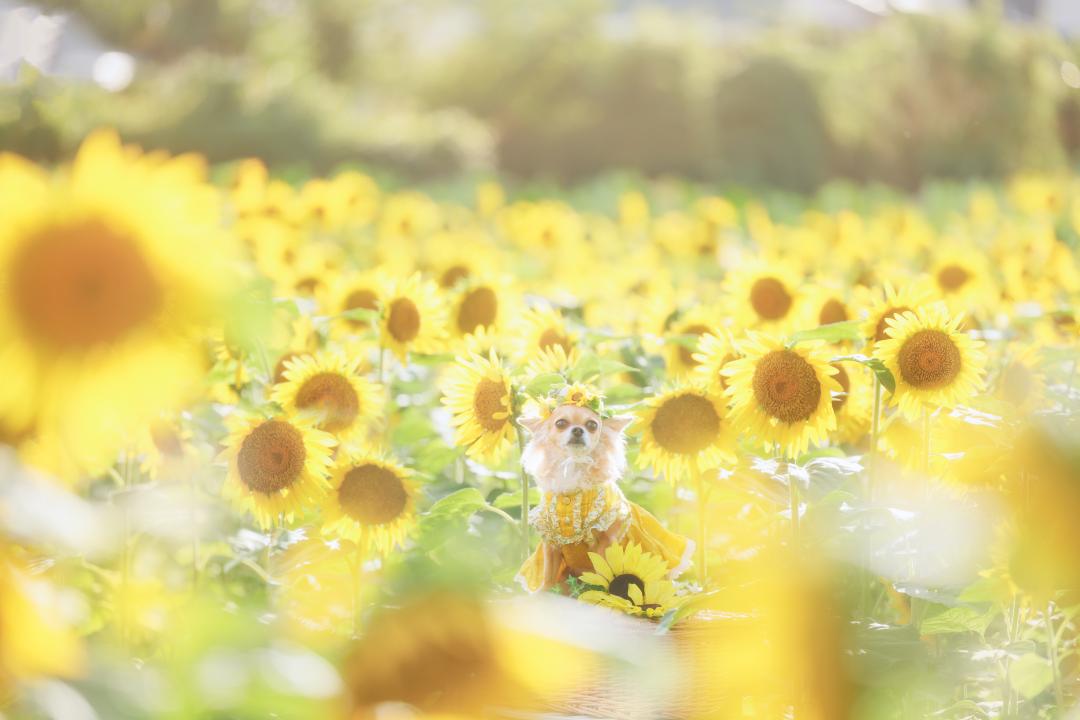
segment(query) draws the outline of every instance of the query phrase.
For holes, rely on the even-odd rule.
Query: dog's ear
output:
[[[518,419],[518,423],[532,434],[536,434],[542,426],[544,419],[539,417],[523,417]]]
[[[608,418],[604,422],[604,426],[613,430],[617,433],[621,433],[634,418],[628,415],[619,415]]]

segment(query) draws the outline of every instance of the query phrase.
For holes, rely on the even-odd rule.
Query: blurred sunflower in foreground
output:
[[[15,379],[0,395],[0,423],[17,431],[32,431],[49,452],[56,473],[100,472],[112,462],[128,431],[143,425],[163,409],[175,408],[198,393],[204,370],[198,339],[210,325],[231,282],[229,238],[221,231],[217,192],[205,180],[205,161],[193,156],[169,157],[122,147],[115,133],[97,132],[87,137],[71,166],[54,176],[15,155],[0,154],[0,289],[0,374]]]

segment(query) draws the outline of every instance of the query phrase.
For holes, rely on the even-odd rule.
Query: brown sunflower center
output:
[[[95,346],[116,342],[153,318],[162,306],[163,292],[146,259],[131,238],[95,218],[43,229],[17,251],[11,261],[9,290],[16,317],[28,334],[59,351],[79,352]]]
[[[453,288],[460,280],[467,278],[470,274],[469,269],[462,265],[455,265],[445,270],[441,276],[439,281],[442,288],[447,289]]]
[[[365,525],[378,525],[391,522],[401,516],[408,502],[408,493],[402,480],[397,474],[386,468],[369,463],[354,467],[345,474],[338,492],[338,498],[341,508],[349,517]]]
[[[312,276],[307,276],[297,281],[294,286],[297,292],[304,295],[314,295],[316,291],[321,285],[321,281],[319,278]]]
[[[721,419],[711,401],[706,397],[695,394],[684,394],[667,399],[658,409],[652,422],[651,430],[656,441],[661,447],[670,452],[689,455],[695,454],[710,445],[715,439],[720,430]]]
[[[629,586],[636,585],[643,594],[645,587],[644,583],[638,576],[628,573],[624,573],[614,577],[609,584],[608,593],[623,598],[630,601]]]
[[[831,366],[837,369],[837,374],[833,376],[841,386],[842,394],[833,396],[832,401],[832,405],[834,412],[838,412],[846,402],[849,396],[851,383],[850,378],[844,367],[839,363],[833,363]]]
[[[790,350],[775,350],[760,359],[753,375],[752,386],[755,399],[759,406],[770,416],[788,424],[807,420],[818,408],[821,396],[821,386],[813,367],[799,354]]]
[[[346,297],[343,304],[343,311],[347,311],[359,309],[370,310],[372,311],[377,310],[377,295],[374,291],[364,288],[359,288],[350,292]],[[356,319],[348,319],[347,323],[354,327],[362,327],[366,325],[366,322]]]
[[[887,320],[897,318],[904,313],[912,310],[912,308],[905,306],[891,307],[885,312],[881,316],[875,327],[875,331],[874,338],[875,342],[888,339],[887,331],[888,327]]]
[[[458,329],[464,334],[471,334],[480,327],[488,327],[494,324],[498,311],[498,299],[494,290],[490,287],[482,286],[474,289],[467,293],[463,299],[457,314],[457,321]]]
[[[830,298],[822,306],[819,313],[819,324],[824,325],[848,320],[848,314],[847,309],[843,303],[834,298]]]
[[[243,440],[238,455],[237,464],[241,481],[252,491],[270,495],[290,487],[300,479],[306,458],[306,451],[300,431],[286,421],[269,420],[254,428]]]
[[[787,315],[794,300],[782,282],[774,277],[764,277],[755,281],[750,290],[750,301],[754,310],[759,317],[766,320],[777,320]]]
[[[299,409],[313,411],[319,415],[319,428],[332,433],[340,431],[350,426],[359,414],[359,399],[355,390],[347,378],[337,372],[321,372],[311,377],[302,384],[297,393],[295,402]]]
[[[560,346],[568,353],[571,351],[572,347],[568,337],[563,334],[556,328],[551,327],[544,330],[541,334],[538,341],[538,347],[542,350],[555,346]]]
[[[970,273],[962,267],[955,265],[947,265],[937,272],[937,281],[939,286],[947,292],[953,292],[959,289],[968,282],[971,277]]]
[[[397,298],[390,305],[387,322],[389,332],[393,338],[399,342],[409,342],[416,338],[420,331],[421,321],[419,310],[413,301],[407,298]]]
[[[507,413],[508,409],[505,403],[506,389],[503,383],[489,378],[483,378],[477,384],[474,392],[473,403],[473,409],[477,421],[486,431],[495,432],[501,430],[508,420],[508,416],[496,417],[494,415]]]
[[[933,389],[947,386],[956,378],[961,368],[961,357],[959,349],[953,340],[942,330],[925,329],[917,332],[905,341],[899,350],[898,363],[900,374],[906,383],[920,389]]]
[[[150,424],[149,433],[152,441],[156,449],[163,455],[173,457],[178,457],[182,455],[183,451],[182,442],[179,433],[173,428],[166,423],[158,422]]]
[[[682,364],[688,367],[693,367],[699,364],[693,357],[693,349],[684,345],[679,345],[679,357]],[[694,324],[683,329],[681,333],[689,335],[699,336],[709,331],[707,326],[700,324]]]

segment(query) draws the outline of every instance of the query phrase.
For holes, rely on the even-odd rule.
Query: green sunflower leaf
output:
[[[565,379],[561,374],[555,373],[546,373],[535,376],[525,387],[523,391],[527,394],[534,397],[545,396],[550,393],[553,389],[566,383]]]
[[[1033,698],[1041,693],[1050,686],[1053,681],[1053,668],[1048,660],[1034,653],[1029,653],[1018,658],[1011,663],[1008,674],[1009,683],[1014,689],[1026,698]]]
[[[880,359],[871,357],[861,354],[853,354],[833,358],[831,362],[855,362],[870,368],[874,373],[879,383],[891,394],[895,392],[896,384],[895,378],[891,372]]]
[[[822,325],[813,329],[798,331],[792,334],[789,339],[789,345],[794,345],[800,342],[815,340],[822,340],[835,343],[847,340],[857,340],[861,338],[860,321],[856,320],[851,320]]]

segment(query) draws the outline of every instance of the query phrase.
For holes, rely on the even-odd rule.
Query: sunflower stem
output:
[[[871,445],[869,451],[866,494],[868,502],[872,503],[875,489],[875,477],[877,461],[879,430],[880,426],[881,384],[875,372],[874,377],[874,396],[871,435]]]
[[[380,343],[378,350],[378,378],[380,385],[385,385],[385,349]]]
[[[1053,675],[1053,682],[1056,705],[1059,712],[1065,709],[1064,691],[1058,656],[1057,645],[1058,641],[1053,622],[1054,606],[1053,601],[1048,601],[1046,611],[1046,625],[1048,653]]]

